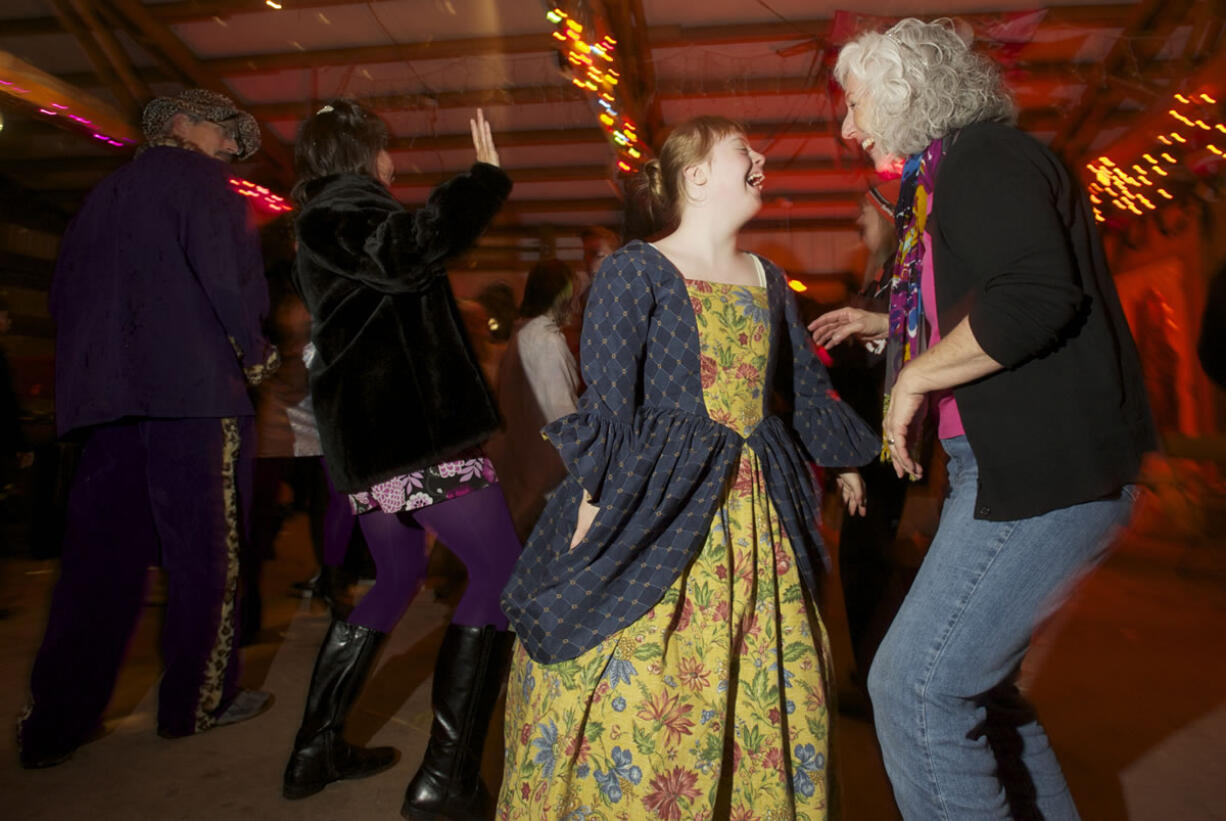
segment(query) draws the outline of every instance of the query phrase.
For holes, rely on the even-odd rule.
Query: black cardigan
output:
[[[497,410],[471,347],[447,279],[444,261],[470,248],[499,209],[512,187],[509,178],[495,166],[480,163],[434,190],[427,205],[414,213],[405,210],[380,183],[365,175],[341,174],[315,180],[306,186],[306,202],[296,221],[299,246],[294,279],[313,318],[312,337],[317,353],[310,369],[312,401],[333,485],[341,492],[362,492],[378,482],[430,464],[487,438],[500,425]]]
[[[975,518],[994,520],[1020,519],[1111,495],[1135,479],[1143,452],[1155,447],[1155,436],[1137,354],[1085,195],[1053,153],[1037,141],[1012,127],[984,122],[957,132],[939,169],[930,224],[939,328],[944,337],[966,316],[981,348],[1006,369],[953,390],[967,437],[980,469]]]

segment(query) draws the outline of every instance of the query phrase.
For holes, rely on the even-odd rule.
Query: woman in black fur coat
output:
[[[497,600],[521,549],[495,473],[479,446],[499,425],[497,410],[470,344],[446,275],[445,262],[472,247],[511,189],[481,111],[471,125],[477,161],[470,170],[435,188],[425,208],[407,212],[388,190],[394,174],[384,123],[356,102],[335,99],[303,124],[295,151],[300,179],[294,193],[299,205],[296,281],[313,318],[310,384],[325,459],[337,490],[348,493],[377,566],[376,582],[345,621],[333,621],[316,661],[304,717],[284,776],[284,797],[303,798],[340,779],[370,777],[396,761],[392,747],[361,749],[343,741],[343,723],[386,633],[397,623],[425,578],[427,529],[444,541],[468,566],[469,584],[449,627],[436,666],[433,688],[434,721],[426,756],[408,788],[401,814],[410,819],[465,819],[488,814],[489,795],[478,777],[483,743],[505,668],[511,638]]]

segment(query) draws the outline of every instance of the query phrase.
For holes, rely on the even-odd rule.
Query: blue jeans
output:
[[[965,436],[941,441],[949,457],[949,492],[933,542],[910,591],[877,653],[868,681],[884,763],[903,817],[917,821],[1027,817],[1076,820],[1079,816],[1045,732],[1013,682],[1035,628],[1066,599],[1075,583],[1099,561],[1130,515],[1138,490],[1128,485],[1118,497],[1071,506],[1028,519],[1000,522],[973,519],[978,483],[977,464]]]

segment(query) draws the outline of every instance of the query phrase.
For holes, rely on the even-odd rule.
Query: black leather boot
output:
[[[493,818],[493,799],[480,778],[482,754],[491,719],[509,663],[514,634],[489,627],[479,628],[449,625],[436,665],[432,688],[433,722],[430,741],[419,769],[407,788],[401,815],[411,821],[464,821]]]
[[[337,780],[369,777],[390,767],[397,761],[397,751],[390,747],[364,749],[350,745],[343,738],[344,721],[366,678],[384,635],[373,629],[335,620],[331,624],[319,652],[313,672],[302,724],[297,734],[283,780],[283,796],[288,799],[301,799],[319,792],[328,784]]]

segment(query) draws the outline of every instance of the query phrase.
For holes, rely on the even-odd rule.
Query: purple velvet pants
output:
[[[176,736],[207,730],[237,692],[238,648],[235,631],[239,544],[247,518],[240,501],[250,497],[253,433],[252,418],[233,419],[143,419],[110,424],[93,429],[85,443],[69,500],[60,576],[54,590],[45,635],[32,669],[29,704],[18,723],[19,744],[27,761],[63,755],[81,744],[98,728],[143,605],[148,566],[161,562],[167,576],[167,602],[161,641],[165,672],[159,688],[158,723],[160,733]]]

